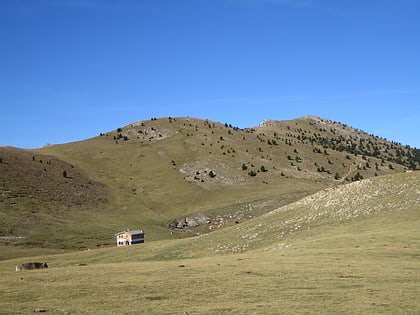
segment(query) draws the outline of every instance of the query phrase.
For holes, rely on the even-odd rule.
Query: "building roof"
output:
[[[115,235],[126,234],[133,235],[144,234],[143,230],[133,230],[127,229],[121,232],[116,233]]]

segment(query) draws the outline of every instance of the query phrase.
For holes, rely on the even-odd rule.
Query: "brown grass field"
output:
[[[49,255],[43,253],[30,257],[0,261],[0,314],[25,314],[44,311],[48,314],[310,314],[420,314],[420,173],[412,172],[374,178],[323,190],[301,200],[240,224],[211,233],[186,239],[162,240],[124,248],[106,248]],[[50,268],[42,270],[15,272],[14,266],[24,261],[47,261]]]

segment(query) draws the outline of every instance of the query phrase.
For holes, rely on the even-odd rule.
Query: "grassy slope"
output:
[[[415,314],[420,312],[420,241],[419,201],[420,173],[414,172],[381,177],[321,191],[290,205],[281,208],[259,218],[204,236],[180,240],[151,242],[128,248],[101,249],[68,254],[29,258],[35,260],[47,260],[51,267],[47,270],[17,273],[12,269],[20,260],[0,261],[1,282],[0,287],[0,313],[28,313],[37,308],[44,308],[53,313],[98,313],[105,314],[120,313],[181,314],[185,312],[192,314],[302,314],[325,313],[360,314]]]
[[[83,219],[85,223],[94,222],[99,210],[108,203],[107,198],[108,190],[106,186],[89,178],[83,170],[53,156],[38,154],[32,151],[7,148],[0,148],[0,155],[2,159],[0,166],[0,231],[1,243],[0,258],[19,254],[17,249],[3,244],[25,243],[27,247],[34,247],[39,248],[40,244],[48,248],[59,248],[70,239],[80,241],[79,226],[75,223]],[[63,177],[63,170],[68,173],[67,177]]]
[[[257,128],[241,130],[209,121],[191,118],[161,119],[135,123],[85,141],[47,147],[33,151],[13,152],[14,156],[0,164],[2,170],[12,166],[26,170],[25,179],[34,187],[42,187],[44,199],[36,193],[26,194],[10,199],[7,190],[12,182],[21,187],[22,179],[13,174],[7,177],[1,170],[0,175],[3,184],[0,199],[0,215],[7,219],[17,217],[5,225],[5,220],[1,220],[0,235],[6,237],[15,237],[15,242],[36,247],[79,249],[113,244],[113,233],[126,228],[144,228],[148,240],[158,240],[188,236],[192,234],[176,231],[172,236],[166,225],[173,220],[193,213],[204,212],[215,220],[214,226],[228,226],[237,221],[242,222],[299,199],[318,190],[337,184],[359,172],[364,178],[403,171],[404,166],[386,160],[395,158],[403,147],[386,142],[340,124],[312,117],[280,122],[268,122]],[[357,149],[363,150],[376,148],[381,152],[380,159],[333,150],[330,146],[341,141],[339,137],[346,137],[347,142],[363,146]],[[99,203],[86,200],[75,200],[74,196],[93,196],[90,182],[107,192],[105,200]],[[19,254],[14,250],[1,251],[0,255],[3,259]],[[39,180],[45,168],[50,177]],[[213,178],[209,176],[210,169],[216,171],[217,176]],[[254,178],[247,174],[252,170],[257,174]],[[53,160],[53,164],[47,164],[38,161]],[[207,232],[205,227],[192,232]],[[336,173],[340,175],[340,180],[333,179]],[[65,169],[69,178],[61,176]],[[262,165],[267,171],[261,173]],[[27,238],[16,239],[19,235]],[[34,204],[38,208],[34,214]],[[317,171],[322,167],[324,172]]]

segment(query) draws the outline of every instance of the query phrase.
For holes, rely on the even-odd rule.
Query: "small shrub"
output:
[[[317,170],[319,172],[325,172],[326,171],[324,167],[322,166],[320,167],[318,167]]]
[[[358,171],[354,177],[352,177],[352,181],[358,181],[363,179],[363,177]]]
[[[258,174],[253,170],[251,170],[248,174],[249,176],[254,177]]]

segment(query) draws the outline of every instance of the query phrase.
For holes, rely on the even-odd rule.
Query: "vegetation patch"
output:
[[[200,119],[176,117],[156,118],[132,123],[107,132],[100,132],[98,136],[87,140],[59,145],[50,145],[37,150],[23,150],[8,147],[0,148],[0,236],[4,237],[2,243],[22,249],[41,246],[48,249],[80,250],[115,245],[114,233],[129,228],[146,230],[146,241],[168,240],[188,237],[244,223],[276,208],[326,188],[352,182],[362,182],[371,178],[413,170],[419,168],[420,155],[417,149],[374,136],[341,123],[317,117],[310,116],[288,121],[265,121],[259,127],[240,129],[229,124]],[[195,216],[201,213],[207,215],[212,222],[192,229],[170,229],[167,224],[175,220]],[[11,257],[12,253],[21,256],[15,249],[0,257]],[[259,207],[266,201],[273,204]],[[301,230],[303,224],[292,227]]]

